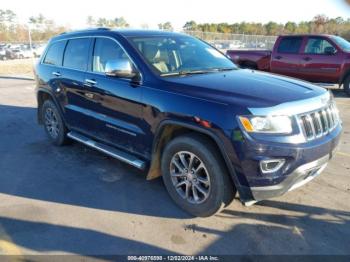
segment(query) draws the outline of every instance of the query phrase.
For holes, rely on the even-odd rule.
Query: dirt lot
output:
[[[225,211],[213,217],[203,219],[190,217],[176,206],[168,196],[161,179],[146,181],[143,173],[76,143],[70,146],[58,148],[51,145],[46,138],[43,129],[36,124],[36,105],[33,81],[0,78],[0,254],[52,254],[63,253],[89,255],[128,254],[167,254],[171,253],[190,254],[350,254],[350,98],[344,97],[342,92],[335,92],[336,98],[344,124],[344,132],[339,150],[323,174],[303,187],[284,196],[259,203],[250,207],[244,207],[237,200]]]
[[[0,61],[0,76],[21,76],[33,78],[33,64],[35,63],[36,59],[16,59],[14,60]]]

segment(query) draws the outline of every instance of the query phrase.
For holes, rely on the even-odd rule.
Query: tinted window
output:
[[[326,51],[325,51],[328,46],[328,48],[331,47],[332,49],[333,45],[330,42],[325,39],[321,38],[309,38],[306,45],[305,49],[305,53],[310,54],[326,54]]]
[[[128,59],[128,57],[122,48],[114,41],[110,39],[102,38],[97,38],[95,44],[93,58],[93,71],[96,72],[105,72],[105,68],[107,61],[117,60],[124,59]]]
[[[85,70],[87,69],[88,61],[88,54],[90,42],[90,38],[84,38],[80,39],[75,39],[69,40],[66,49],[64,56],[63,66],[69,68],[80,70]]]
[[[61,41],[54,43],[51,45],[50,46],[45,57],[44,62],[46,64],[55,65],[59,66],[62,65],[62,59],[66,41]]]
[[[302,43],[302,37],[288,37],[282,39],[279,44],[278,51],[280,53],[298,53]]]

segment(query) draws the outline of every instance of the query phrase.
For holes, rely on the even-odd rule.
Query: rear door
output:
[[[342,54],[332,42],[324,37],[313,37],[308,37],[303,51],[302,53],[300,71],[300,78],[313,82],[336,83],[338,81],[341,68],[342,60]],[[334,53],[330,53],[329,50],[334,50]]]
[[[60,41],[51,43],[46,52],[44,57],[41,62],[40,66],[36,67],[37,71],[35,75],[42,78],[38,79],[40,84],[49,86],[54,94],[58,94],[58,91],[61,90],[61,79],[62,81],[61,71],[64,49],[65,49],[66,41]]]
[[[302,42],[303,42],[303,37],[299,36],[290,36],[286,37],[280,37],[279,41],[276,44],[271,56],[271,72],[275,73],[294,77],[298,77],[300,63]]]
[[[85,79],[89,58],[89,53],[91,46],[92,38],[81,38],[69,39],[66,46],[63,61],[63,66],[59,72],[61,80],[63,96],[62,95],[65,114],[65,119],[71,128],[88,134],[94,130],[94,122],[92,122],[88,112],[93,105],[94,104],[85,99]]]

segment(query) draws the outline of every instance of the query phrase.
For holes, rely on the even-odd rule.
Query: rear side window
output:
[[[85,71],[87,69],[89,52],[90,43],[90,39],[88,38],[83,38],[79,39],[75,39],[69,40],[66,49],[64,56],[63,65],[65,67],[73,69]]]
[[[282,39],[279,44],[278,49],[277,51],[280,53],[288,53],[295,54],[299,52],[302,42],[302,37],[288,37]]]
[[[49,47],[44,60],[43,63],[53,65],[60,66],[62,65],[62,61],[64,49],[66,44],[66,41],[60,41],[52,44]]]

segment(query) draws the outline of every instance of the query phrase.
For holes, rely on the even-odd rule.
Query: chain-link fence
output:
[[[187,31],[183,33],[185,33],[199,38],[209,43],[217,48],[222,50],[237,49],[266,49],[270,50],[272,49],[277,38],[277,36],[252,35],[238,34],[218,33],[195,31]]]

